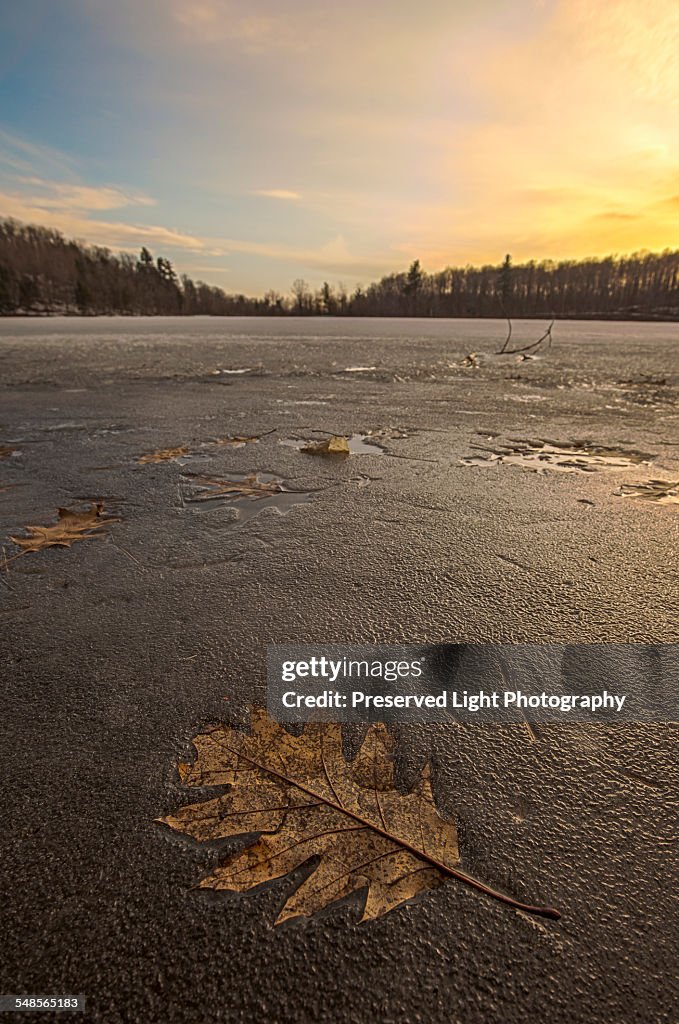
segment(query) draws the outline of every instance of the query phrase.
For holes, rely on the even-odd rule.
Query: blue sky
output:
[[[142,244],[173,259],[179,270],[236,292],[261,293],[270,287],[286,293],[297,276],[317,287],[325,279],[352,287],[420,259],[429,270],[453,263],[499,261],[508,250],[517,258],[570,257],[676,246],[679,209],[679,71],[679,14],[670,0],[513,0],[423,0],[418,6],[398,0],[276,0],[0,0],[0,214],[49,225],[90,242],[135,251]]]

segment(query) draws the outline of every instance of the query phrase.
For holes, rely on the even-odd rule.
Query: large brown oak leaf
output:
[[[291,735],[262,711],[255,711],[249,735],[223,725],[212,726],[194,739],[197,756],[193,765],[179,764],[180,779],[188,787],[230,786],[228,793],[186,806],[160,820],[173,829],[202,842],[251,833],[261,833],[245,850],[231,855],[200,883],[201,887],[242,892],[285,875],[314,856],[319,864],[286,901],[276,923],[298,916],[311,916],[350,893],[365,890],[363,920],[381,916],[418,894],[455,877],[514,906],[551,916],[559,916],[548,908],[534,908],[499,894],[458,870],[459,856],[455,824],[440,817],[434,803],[428,769],[408,795],[395,788],[393,739],[382,724],[371,725],[356,759],[347,763],[342,754],[341,727],[337,724],[310,724],[299,737]]]

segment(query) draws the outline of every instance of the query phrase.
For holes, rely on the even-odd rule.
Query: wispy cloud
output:
[[[74,162],[72,158],[58,149],[23,138],[0,127],[0,168],[4,167],[19,173],[29,173],[37,167],[46,168],[53,172],[59,173],[63,179],[73,176],[74,170]]]
[[[127,250],[146,245],[160,245],[177,249],[200,251],[208,248],[207,241],[167,226],[104,220],[89,216],[89,212],[97,213],[122,206],[133,205],[130,197],[123,198],[115,189],[100,189],[83,186],[76,188],[70,202],[70,187],[54,184],[50,194],[43,196],[16,191],[0,190],[0,216],[13,218],[23,222],[44,225],[60,231],[67,236],[114,249]],[[149,205],[152,201],[144,197],[142,205]]]
[[[46,210],[76,211],[104,211],[134,206],[156,206],[155,199],[140,193],[130,193],[116,187],[104,186],[96,187],[84,185],[75,185],[49,181],[34,177],[17,177],[17,184],[33,191],[27,201]]]
[[[300,194],[294,191],[283,189],[259,189],[254,191],[250,194],[257,196],[275,199],[296,201],[302,198]]]

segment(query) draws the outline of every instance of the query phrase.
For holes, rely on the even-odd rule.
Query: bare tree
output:
[[[303,315],[310,312],[312,301],[312,295],[308,284],[304,279],[298,278],[292,284],[292,291],[295,302],[293,312],[297,315]]]

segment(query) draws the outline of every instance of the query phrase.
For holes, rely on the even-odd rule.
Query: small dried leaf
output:
[[[462,361],[461,359],[460,365],[466,367],[471,367],[475,368],[479,366],[479,362],[478,353],[472,352],[467,355]]]
[[[623,484],[616,493],[620,496],[636,498],[659,504],[679,504],[679,481],[650,480],[646,483],[634,484]]]
[[[218,497],[233,498],[248,497],[254,499],[265,498],[285,490],[278,480],[261,480],[258,473],[252,473],[239,480],[232,480],[202,475],[193,475],[189,478],[197,488],[197,492],[187,499],[191,501],[207,501]]]
[[[350,450],[347,437],[343,436],[333,436],[321,441],[311,441],[302,447],[301,451],[309,454],[320,455],[350,455]]]
[[[18,452],[18,450],[10,446],[4,445],[0,445],[0,459],[5,458],[9,458],[14,454]]]
[[[97,532],[111,523],[120,521],[117,517],[106,517],[102,515],[104,508],[103,503],[98,503],[83,511],[74,511],[63,508],[58,508],[58,522],[51,526],[26,526],[29,537],[11,537],[11,540],[25,552],[36,552],[52,546],[69,547],[77,541],[91,539],[102,536]]]
[[[236,447],[241,447],[249,443],[255,443],[259,441],[259,436],[242,436],[234,435],[236,436],[215,439],[209,443],[217,446]]]
[[[175,459],[189,454],[189,450],[188,446],[180,446],[178,447],[165,449],[156,451],[142,455],[136,460],[140,464],[156,464]]]

